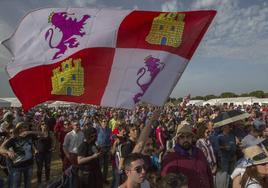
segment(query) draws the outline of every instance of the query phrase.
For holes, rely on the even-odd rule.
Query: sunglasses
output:
[[[136,171],[139,175],[142,171],[143,169],[146,173],[147,169],[148,168],[144,165],[140,166],[135,167],[133,170],[130,171]]]
[[[97,136],[97,134],[93,134],[89,137],[92,138],[98,137]]]

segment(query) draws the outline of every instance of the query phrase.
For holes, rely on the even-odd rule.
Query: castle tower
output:
[[[74,60],[71,58],[61,63],[61,67],[56,67],[58,68],[53,69],[53,76],[51,77],[52,85],[52,89],[51,94],[54,95],[61,95],[76,96],[80,96],[84,94],[84,69],[81,65],[81,59],[74,59]]]
[[[185,14],[173,13],[161,13],[159,16],[154,18],[150,31],[146,38],[146,41],[151,44],[159,45],[163,45],[175,47],[175,48],[180,46],[182,42],[182,37],[185,23],[184,22]]]

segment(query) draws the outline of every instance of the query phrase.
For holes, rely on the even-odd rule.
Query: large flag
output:
[[[217,12],[212,10],[206,11],[178,12],[158,12],[122,10],[76,8],[47,8],[31,12],[24,17],[16,31],[10,38],[2,42],[13,55],[12,62],[7,65],[6,69],[10,77],[10,84],[15,94],[21,102],[25,110],[45,101],[52,100],[58,100],[92,104],[115,107],[131,108],[141,101],[158,105],[162,105],[170,94],[182,74],[214,17]]]

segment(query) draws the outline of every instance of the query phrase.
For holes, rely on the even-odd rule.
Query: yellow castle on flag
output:
[[[182,37],[185,23],[184,22],[185,14],[177,13],[161,13],[159,16],[154,18],[150,31],[146,38],[146,41],[151,44],[162,45],[170,46],[174,47],[178,47],[181,45],[182,41]]]
[[[74,59],[74,60],[71,58],[61,63],[61,68],[60,66],[54,69],[53,70],[53,76],[51,77],[52,85],[52,89],[51,94],[54,95],[60,95],[77,96],[81,96],[84,92],[84,69],[81,65],[81,59]]]

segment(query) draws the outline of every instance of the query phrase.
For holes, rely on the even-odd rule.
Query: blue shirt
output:
[[[236,140],[234,134],[231,133],[227,135],[221,134],[218,135],[219,145],[220,147],[227,146],[228,146],[228,149],[226,149],[220,148],[219,153],[221,158],[228,160],[229,160],[233,159],[236,154]]]
[[[99,126],[98,128],[97,126],[97,140],[96,142],[98,146],[110,146],[111,144],[111,139],[110,141],[111,133],[111,129],[107,127],[105,128],[103,128]]]
[[[216,158],[217,158],[219,154],[218,155],[219,149],[219,144],[218,135],[220,134],[220,130],[216,128],[214,128],[214,130],[209,137],[209,140],[212,146],[215,156],[216,154]]]

